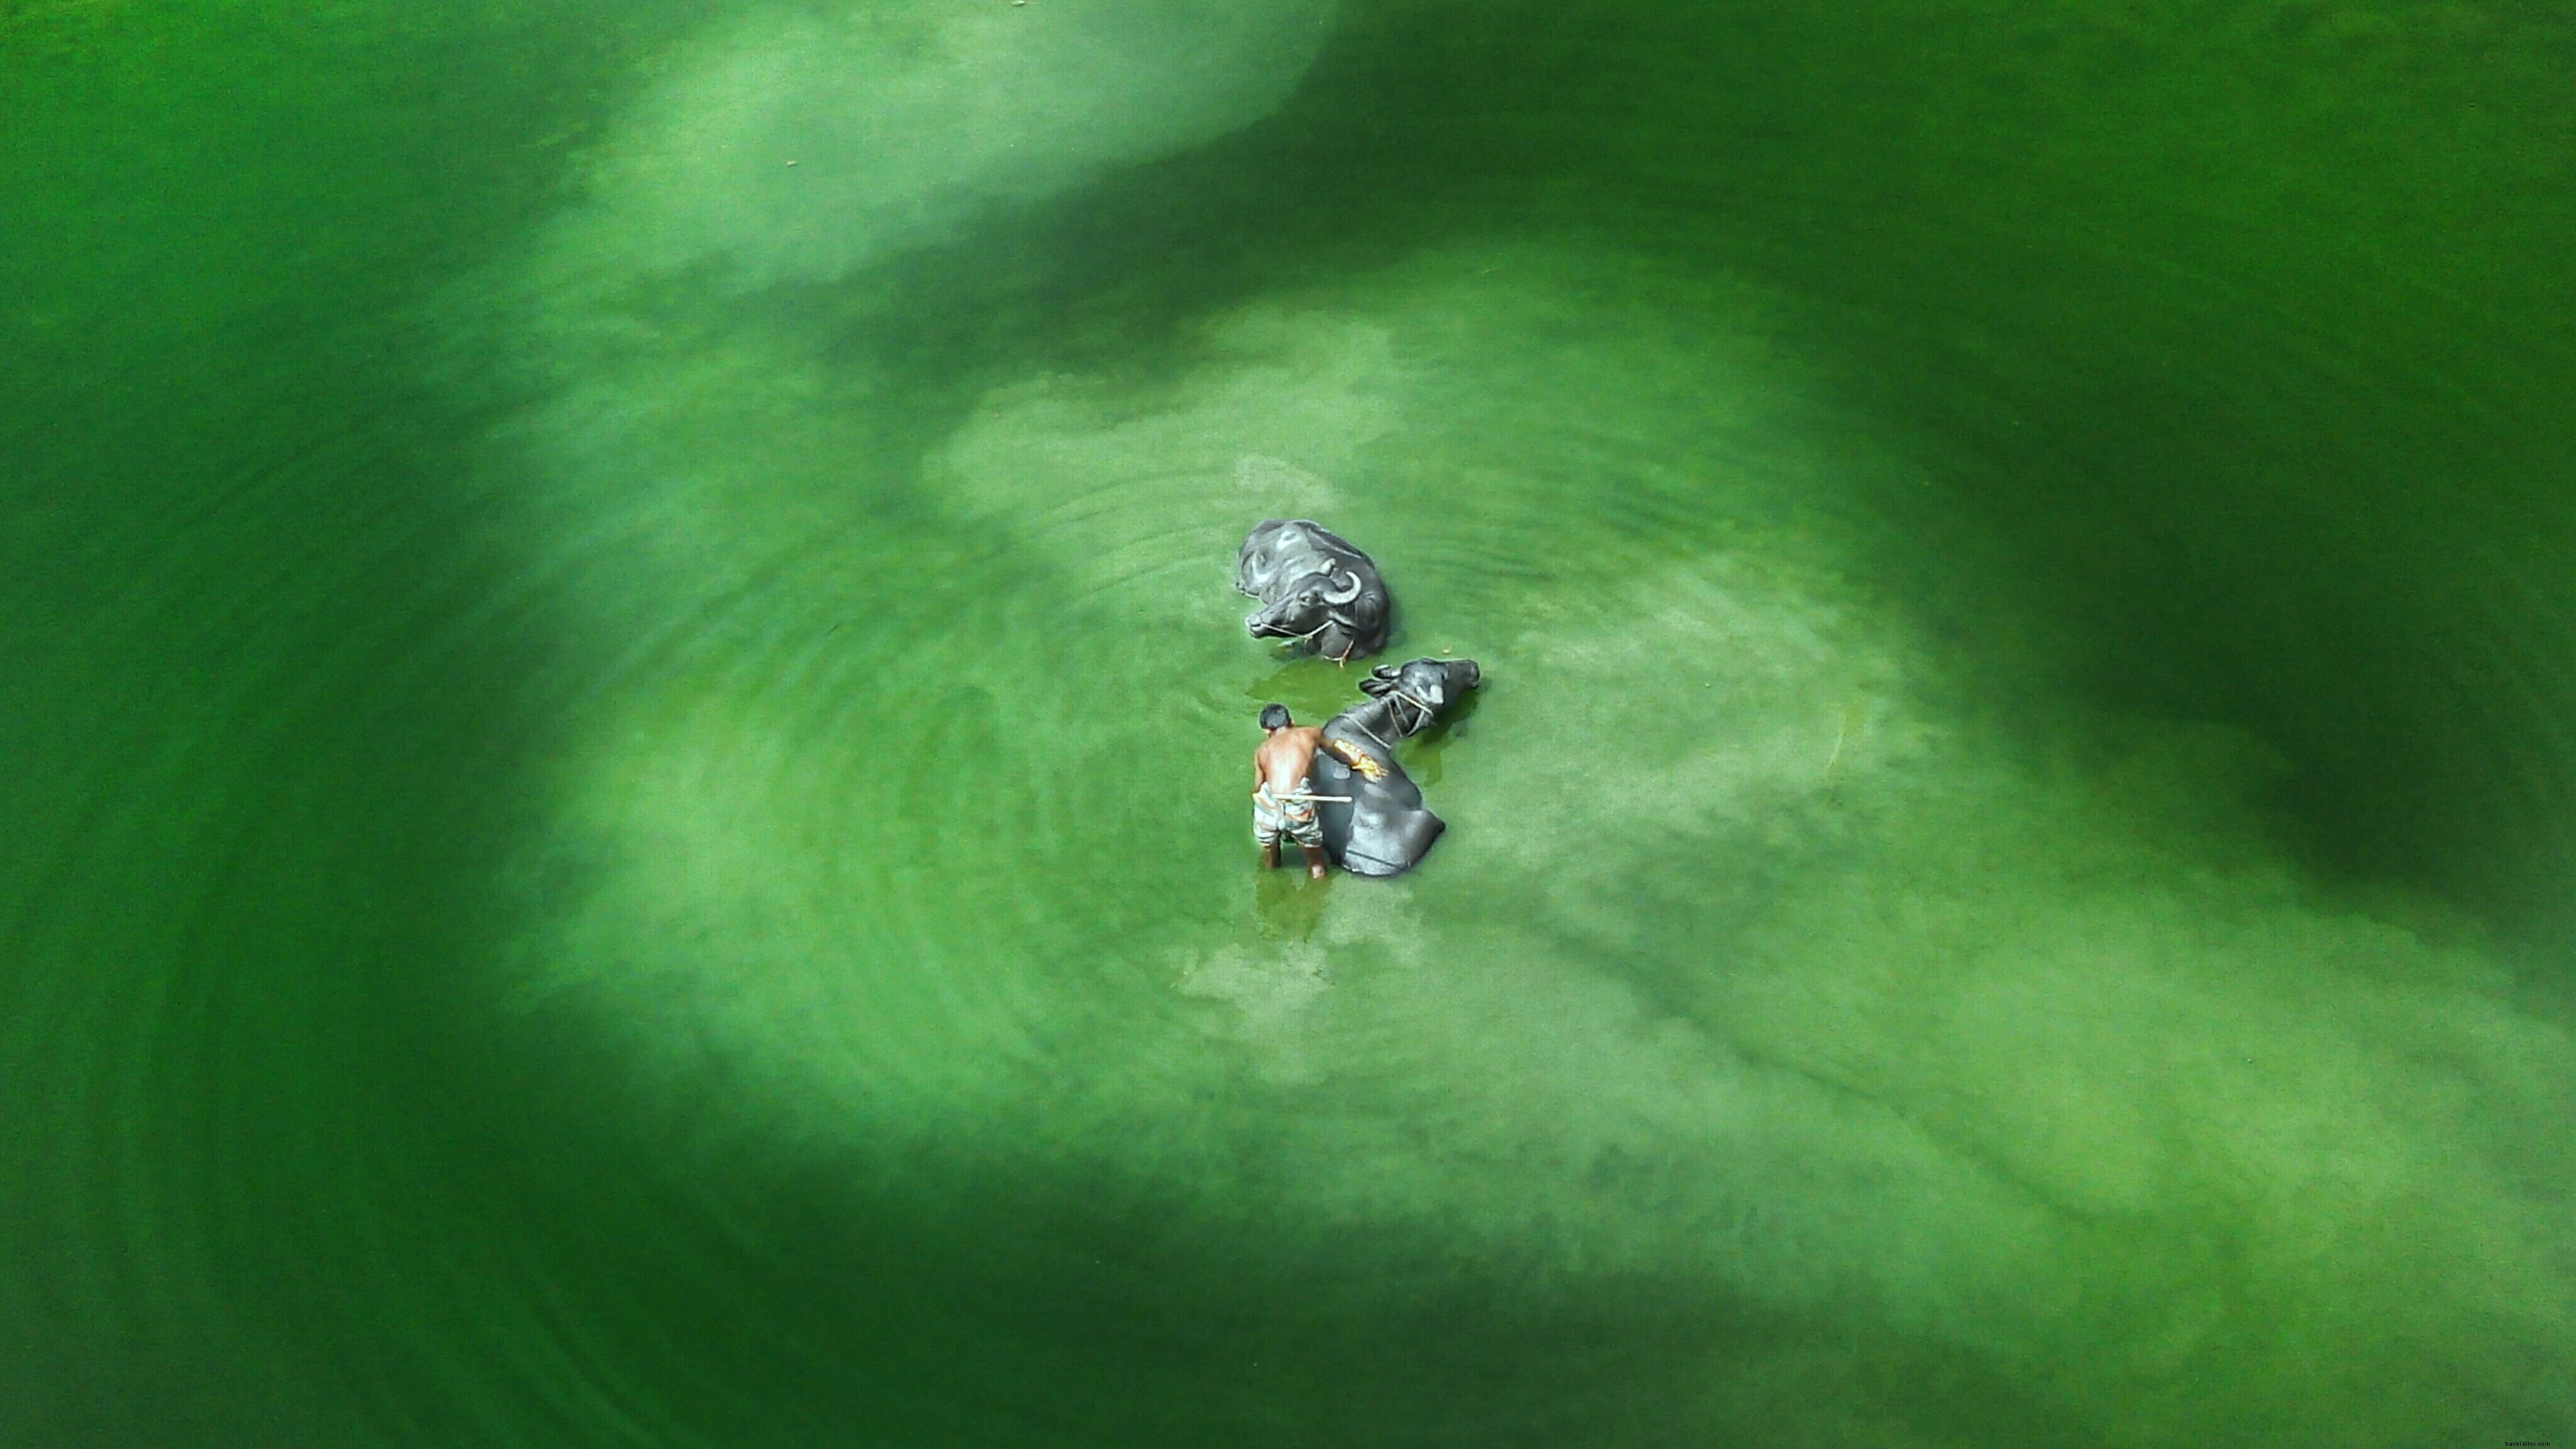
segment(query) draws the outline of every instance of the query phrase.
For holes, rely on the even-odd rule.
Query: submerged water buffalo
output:
[[[1322,728],[1326,748],[1318,750],[1308,776],[1309,789],[1322,799],[1319,812],[1326,851],[1350,873],[1374,877],[1396,876],[1419,862],[1444,830],[1446,824],[1424,806],[1420,790],[1394,759],[1393,743],[1426,729],[1481,684],[1481,670],[1474,661],[1419,658],[1400,665],[1380,665],[1360,686],[1372,698],[1334,715]],[[1356,767],[1335,756],[1337,749],[1343,757],[1365,759],[1369,764]]]
[[[1238,553],[1237,591],[1262,600],[1263,607],[1245,618],[1247,630],[1254,638],[1292,639],[1337,662],[1384,649],[1391,628],[1392,600],[1370,556],[1311,520],[1267,520],[1253,528]]]

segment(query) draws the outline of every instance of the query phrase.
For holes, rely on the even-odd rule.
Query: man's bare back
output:
[[[1283,706],[1267,705],[1261,718],[1266,735],[1255,751],[1254,826],[1256,843],[1262,848],[1265,869],[1278,865],[1280,837],[1295,839],[1305,856],[1311,878],[1320,879],[1327,873],[1320,821],[1305,782],[1323,735],[1320,728],[1295,726]]]
[[[1271,784],[1275,794],[1284,795],[1295,792],[1304,782],[1322,737],[1321,727],[1292,725],[1272,731],[1256,749],[1254,761],[1256,786],[1265,781]]]

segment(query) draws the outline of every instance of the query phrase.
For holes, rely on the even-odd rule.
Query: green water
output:
[[[2421,1445],[2576,1439],[2576,182],[2576,15],[2552,3],[1466,5],[1265,0],[323,5],[0,1],[0,1358],[0,1443],[34,1445]],[[1254,520],[1318,516],[1377,555],[1402,607],[1392,656],[1472,655],[1489,683],[1462,724],[1407,751],[1449,836],[1400,882],[1257,875],[1242,792],[1261,702],[1319,715],[1355,696],[1350,675],[1243,638],[1231,553]]]

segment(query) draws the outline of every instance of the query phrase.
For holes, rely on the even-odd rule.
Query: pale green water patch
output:
[[[845,482],[833,422],[781,428],[768,410],[820,386],[810,352],[747,352],[665,396],[695,410],[695,445],[744,484],[709,486],[674,468],[658,550],[602,561],[598,601],[715,592],[672,657],[623,662],[555,776],[559,824],[538,850],[578,861],[507,968],[510,994],[578,1012],[620,1043],[653,1108],[734,1149],[1014,1180],[1100,1181],[1203,1222],[1243,1221],[1265,1259],[1396,1233],[1453,1271],[1604,1285],[1642,1275],[1802,1319],[1861,1300],[1904,1336],[2073,1377],[2063,1408],[2189,1373],[2202,1393],[2131,1409],[2144,1438],[2191,1435],[2291,1404],[2349,1403],[2337,1433],[2442,1410],[2463,1388],[2393,1345],[2500,1326],[2493,1344],[2563,1341],[2571,1304],[2548,1283],[2569,1246],[2523,1183],[2565,1170],[2546,1154],[2449,1174],[2463,1096],[2537,1132],[2576,1063],[2563,1031],[2503,1009],[2495,966],[2326,901],[2264,836],[2261,752],[2229,731],[2105,730],[2068,706],[1998,729],[1976,700],[2044,698],[2047,649],[1943,646],[1865,578],[1887,546],[1866,505],[1904,477],[1761,343],[1759,295],[1579,260],[1541,247],[1490,246],[1264,297],[1200,321],[1149,374],[1050,371],[987,390],[888,512]],[[1248,875],[1242,780],[1258,697],[1322,711],[1351,685],[1241,637],[1231,545],[1260,516],[1319,514],[1378,553],[1403,602],[1396,656],[1454,650],[1486,665],[1471,737],[1442,745],[1434,802],[1454,831],[1413,877],[1300,886]],[[2331,1364],[2292,1347],[2314,1333],[2347,1335]],[[2360,1298],[2390,1335],[2336,1328]]]
[[[2238,14],[1867,0],[1853,7],[1093,3],[245,7],[0,4],[0,217],[0,398],[8,829],[0,845],[0,1439],[83,1444],[925,1444],[2398,1443],[2559,1438],[2575,1373],[2562,911],[2571,828],[2566,557],[2569,28],[2543,5],[2257,5]],[[1344,526],[1384,560],[1404,609],[1397,653],[1473,653],[1493,682],[1461,725],[1407,749],[1452,834],[1391,886],[1254,874],[1241,791],[1259,702],[1320,714],[1352,696],[1349,674],[1253,645],[1225,577],[1243,526],[1302,511]]]

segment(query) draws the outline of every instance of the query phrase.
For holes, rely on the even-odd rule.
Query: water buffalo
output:
[[[1419,862],[1444,830],[1445,823],[1423,805],[1421,793],[1393,757],[1393,743],[1426,729],[1481,684],[1481,670],[1474,661],[1419,658],[1399,666],[1381,665],[1360,686],[1372,698],[1335,715],[1322,726],[1325,748],[1319,750],[1308,776],[1308,788],[1323,799],[1318,809],[1327,852],[1350,873],[1374,877],[1396,876]],[[1345,762],[1365,758],[1363,767]]]
[[[1237,591],[1262,600],[1263,607],[1246,617],[1246,628],[1253,637],[1291,639],[1339,662],[1385,648],[1391,626],[1392,601],[1372,559],[1345,540],[1310,520],[1267,520],[1251,531],[1240,550],[1236,583]]]

